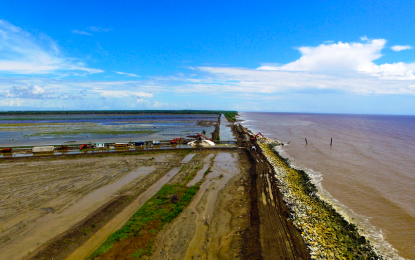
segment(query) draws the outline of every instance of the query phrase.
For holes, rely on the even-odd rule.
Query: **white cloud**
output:
[[[369,40],[367,36],[364,36],[360,37],[361,41],[368,41]]]
[[[77,29],[70,31],[75,34],[84,35],[92,36],[92,34],[88,32],[84,31],[76,30]]]
[[[45,89],[42,88],[36,85],[33,87],[33,94],[41,94],[45,93]]]
[[[408,64],[401,62],[389,64],[388,63],[377,65],[373,61],[378,59],[382,56],[380,52],[386,44],[386,40],[382,39],[377,39],[369,40],[364,37],[365,43],[345,43],[341,42],[328,44],[322,44],[316,47],[304,47],[298,48],[303,57],[293,62],[279,66],[262,66],[257,69],[260,70],[296,71],[317,72],[357,72],[379,77],[386,79],[415,80],[415,76],[413,72],[415,69],[415,63]]]
[[[123,97],[145,97],[149,98],[153,97],[153,94],[152,93],[144,92],[138,92],[123,90],[94,90],[94,92],[96,92],[100,94],[102,96],[110,98],[111,97],[118,97],[116,98]]]
[[[27,103],[27,101],[22,99],[8,99],[6,100],[0,100],[0,106],[5,107],[19,107],[26,103]]]
[[[113,29],[104,28],[96,26],[91,26],[87,28],[89,29],[88,30],[96,32],[107,32],[112,30]]]
[[[121,75],[125,75],[135,77],[140,77],[140,76],[133,73],[128,73],[115,71],[114,72]]]
[[[54,79],[42,77],[0,77],[0,100],[3,98],[9,99],[14,98],[20,98],[37,100],[42,99],[69,99],[67,100],[89,99],[100,100],[108,98],[116,98],[120,100],[116,106],[121,107],[125,99],[129,102],[139,99],[153,98],[155,91],[160,92],[163,88],[153,85],[151,88],[152,93],[149,92],[149,86],[139,81],[102,81],[82,80],[84,81],[61,79]],[[142,104],[150,104],[148,100]]]
[[[132,80],[107,81],[52,79],[44,77],[0,77],[0,95],[11,104],[10,100],[20,99],[30,101],[35,105],[43,104],[41,99],[61,99],[58,105],[76,99],[86,99],[92,101],[82,103],[83,108],[90,105],[92,110],[95,106],[101,108],[108,106],[115,108],[133,107],[159,108],[174,107],[174,104],[169,104],[158,101],[148,101],[157,95],[155,99],[171,97],[173,93],[186,94],[180,96],[179,107],[183,107],[189,102],[196,103],[197,108],[205,105],[194,101],[196,96],[207,95],[215,98],[212,104],[221,99],[233,100],[237,102],[249,100],[261,101],[277,100],[286,93],[327,93],[390,94],[415,95],[414,65],[402,62],[379,64],[373,62],[381,56],[381,52],[387,42],[381,38],[376,40],[367,40],[363,43],[327,43],[317,46],[300,48],[302,58],[286,64],[269,64],[256,69],[221,67],[192,67],[189,74],[180,73],[166,77],[153,77],[143,80],[136,79]],[[107,102],[105,99],[117,98],[117,102]],[[4,58],[2,51],[0,51],[0,60]],[[127,76],[127,72],[115,72]],[[244,105],[250,109],[255,105]]]
[[[382,78],[356,72],[340,73],[324,73],[297,71],[267,70],[269,71],[250,69],[214,67],[200,67],[199,70],[209,74],[209,76],[199,80],[188,80],[193,83],[186,88],[180,89],[184,92],[223,93],[235,93],[239,94],[250,93],[258,94],[263,96],[268,94],[286,92],[292,92],[296,93],[301,92],[315,93],[322,92],[345,92],[363,94],[375,93],[378,94],[415,94],[415,89],[408,87],[414,84],[415,81],[391,79],[386,80]]]
[[[57,98],[52,95],[53,93],[54,95],[55,91],[52,87],[47,89],[41,87],[37,85],[32,86],[31,85],[27,86],[13,86],[12,88],[1,91],[2,95],[0,96],[7,98],[18,98],[39,99],[44,99]]]
[[[399,45],[394,45],[396,46],[392,46],[391,49],[394,51],[398,52],[400,51],[412,49],[412,47],[408,45],[403,45],[405,46]]]
[[[161,102],[155,101],[153,105],[154,108],[159,108],[164,106],[168,106],[168,104],[167,103],[163,103]]]
[[[88,31],[97,32],[107,32],[113,29],[109,29],[95,26],[91,26],[87,28]],[[72,33],[82,35],[92,36],[93,34],[89,32],[81,30],[79,30],[75,29],[71,31]]]
[[[257,69],[266,70],[274,70],[297,71],[320,71],[345,70],[368,71],[372,65],[372,61],[381,57],[380,51],[387,41],[381,39],[369,41],[368,43],[344,43],[340,42],[338,43],[322,44],[316,47],[300,47],[299,50],[302,54],[301,58],[293,62],[280,66],[276,67],[262,66]]]
[[[60,52],[56,43],[48,37],[44,35],[36,37],[18,27],[11,24],[4,20],[0,20],[0,72],[4,72],[22,74],[52,74],[64,71],[74,73],[80,72],[95,73],[104,72],[101,70],[86,67],[82,62],[76,62],[75,59],[64,57]]]

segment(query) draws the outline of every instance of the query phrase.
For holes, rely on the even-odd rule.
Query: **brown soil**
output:
[[[212,121],[204,120],[200,120],[195,123],[199,126],[214,126],[218,124],[218,121]]]
[[[212,135],[211,141],[216,141],[218,140],[220,128],[221,117],[219,114],[217,125],[216,123],[214,132],[211,133]]]
[[[93,214],[80,223],[70,229],[69,231],[62,235],[55,238],[37,252],[26,259],[64,259],[77,248],[87,241],[95,232],[101,228],[111,219],[122,211],[128,204],[127,204],[131,197],[123,196],[114,200],[100,208]]]
[[[2,179],[0,183],[1,213],[0,230],[0,249],[4,258],[11,259],[20,259],[24,257],[39,259],[35,250],[44,244],[45,256],[54,255],[54,259],[61,259],[54,254],[58,250],[61,258],[100,228],[102,221],[106,222],[123,209],[129,202],[128,198],[134,198],[168,171],[173,166],[179,166],[184,153],[174,153],[162,154],[149,161],[149,155],[121,157],[122,156],[100,158],[96,156],[62,160],[62,156],[54,159],[48,158],[44,160],[31,158],[1,163]],[[81,210],[79,213],[75,212],[67,218],[64,214],[77,206]],[[140,175],[133,172],[137,167],[153,173]],[[88,198],[93,200],[84,204],[83,198],[91,195],[96,191],[97,197]],[[50,226],[53,222],[58,228],[49,232],[44,227]],[[105,190],[119,183],[121,187],[115,186],[105,194]]]
[[[90,155],[90,154],[3,159],[0,165],[3,174],[0,183],[0,250],[7,253],[6,259],[64,259],[80,247],[108,223],[125,211],[131,202],[174,167],[183,169],[170,178],[169,183],[177,183],[190,180],[190,176],[194,176],[195,169],[199,169],[200,189],[188,206],[175,220],[164,226],[154,241],[154,254],[147,259],[311,259],[307,249],[299,233],[288,218],[289,214],[277,186],[272,167],[267,163],[263,155],[249,150],[256,143],[250,141],[250,137],[238,126],[233,126],[234,134],[238,136],[237,146],[247,149],[191,149],[196,154],[189,162],[181,163],[187,154],[183,151],[155,151],[151,154],[124,156],[120,154]],[[51,218],[57,224],[60,220],[52,218],[78,205],[83,198],[95,191],[104,190],[118,182],[123,183],[105,200],[97,201],[93,206],[80,211],[77,219],[62,220],[62,232],[58,231],[52,238],[34,245],[35,239],[44,240],[41,233],[35,232],[40,224]],[[104,259],[129,259],[136,248],[150,242],[145,239],[130,238],[120,241]],[[212,137],[217,137],[219,129],[218,125]],[[144,170],[150,173],[139,175]],[[20,253],[12,256],[13,250]],[[204,174],[209,167],[212,171]],[[28,240],[27,235],[35,236]],[[17,243],[21,237],[23,242]]]
[[[250,194],[250,210],[248,220],[249,218],[249,224],[248,228],[244,230],[243,235],[243,245],[241,251],[242,259],[262,259],[262,253],[260,237],[260,222],[258,210],[257,182],[256,166],[253,162],[251,154],[246,150],[246,157],[249,158],[250,165],[249,174],[248,191]]]
[[[245,160],[243,152],[235,153],[217,153],[210,164],[212,171],[205,176],[202,180],[199,192],[195,196],[190,204],[173,222],[165,226],[155,240],[156,247],[154,253],[149,259],[240,259],[240,255],[242,244],[242,230],[248,228],[249,194],[245,192],[248,183],[247,179],[247,161]]]
[[[246,152],[252,166],[250,170],[251,198],[250,226],[244,234],[243,259],[311,259],[308,250],[298,230],[296,230],[292,222],[289,218],[289,211],[282,199],[282,195],[278,189],[274,171],[265,158],[263,154],[251,150],[250,147],[255,146],[255,141],[251,142],[245,142]],[[240,127],[233,127],[234,133],[238,135],[238,140],[249,140],[249,135],[241,133],[245,130]],[[259,151],[258,146],[255,151]]]

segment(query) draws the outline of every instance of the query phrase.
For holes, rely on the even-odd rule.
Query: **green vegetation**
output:
[[[202,167],[201,165],[183,165],[176,177],[181,176],[178,178],[172,178],[169,183],[165,185],[137,211],[128,221],[123,227],[114,233],[94,252],[87,258],[90,259],[106,254],[113,248],[116,253],[124,250],[124,248],[119,248],[118,242],[123,240],[128,239],[127,244],[131,242],[136,245],[136,251],[129,256],[139,259],[143,256],[148,256],[152,254],[154,245],[154,239],[165,224],[172,221],[189,203],[198,190],[200,182],[194,186],[188,187],[186,185],[190,180],[194,178],[197,173]],[[184,155],[188,154],[191,150],[179,151]]]
[[[207,167],[209,168],[205,171],[204,176],[206,176],[210,171],[211,173],[211,167]]]
[[[238,115],[238,113],[234,111],[228,111],[230,112],[225,112],[224,115],[228,121],[232,122],[236,121],[236,115]]]
[[[202,110],[77,110],[73,111],[14,111],[0,112],[0,116],[23,115],[83,115],[107,115],[111,114],[116,115],[132,115],[153,114],[171,114],[175,115],[182,114],[214,114],[233,113],[237,113],[232,111],[224,111]]]
[[[185,184],[175,184],[171,185],[165,185],[150,199],[135,213],[123,227],[108,237],[106,241],[94,252],[87,259],[93,259],[98,256],[105,254],[118,242],[125,239],[140,240],[140,246],[135,253],[130,256],[139,259],[143,256],[152,254],[154,239],[165,223],[172,221],[189,203],[199,188],[198,184],[187,188]]]
[[[86,228],[84,229],[83,230],[85,237],[88,233],[90,229],[91,228]]]

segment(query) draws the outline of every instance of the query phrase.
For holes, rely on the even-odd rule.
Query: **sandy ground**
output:
[[[230,153],[225,153],[221,152],[205,158],[205,162],[211,161],[209,165],[213,171],[206,175],[199,191],[190,204],[179,216],[176,220],[164,227],[156,239],[156,248],[155,252],[150,259],[239,259],[239,254],[242,243],[240,235],[242,230],[246,229],[248,225],[248,205],[249,195],[244,192],[247,174],[247,170],[239,162],[239,154],[234,152]]]
[[[158,155],[145,155],[141,156],[93,158],[62,160],[50,160],[34,159],[25,161],[5,162],[0,164],[1,177],[0,182],[0,250],[2,259],[20,259],[29,255],[39,247],[58,235],[64,232],[112,199],[118,195],[131,193],[142,182],[151,182],[155,173],[169,167],[170,161],[177,162],[177,154],[160,154]],[[184,157],[179,153],[180,160]]]

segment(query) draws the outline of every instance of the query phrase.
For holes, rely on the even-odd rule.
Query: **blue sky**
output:
[[[0,110],[155,109],[224,109],[244,111],[307,112],[320,113],[415,114],[415,36],[413,32],[415,3],[408,1],[157,1],[68,1],[2,1],[0,12]]]

